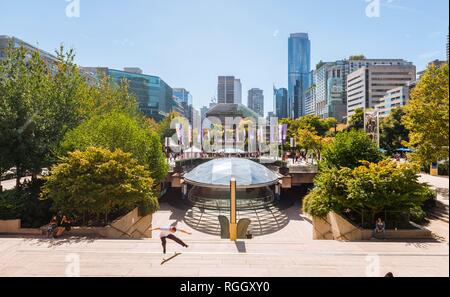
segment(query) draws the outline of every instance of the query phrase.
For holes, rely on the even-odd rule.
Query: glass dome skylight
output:
[[[237,188],[254,188],[268,186],[278,183],[279,178],[274,172],[262,165],[246,159],[236,158],[224,158],[222,159],[216,159],[200,165],[184,176],[185,181],[189,184],[202,187],[211,187],[228,188],[232,177],[236,178]]]

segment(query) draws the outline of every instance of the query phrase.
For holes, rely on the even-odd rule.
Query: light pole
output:
[[[236,179],[232,176],[230,183],[230,191],[231,195],[230,204],[230,240],[232,241],[236,241],[237,239],[237,223],[236,216],[237,218],[236,211]]]

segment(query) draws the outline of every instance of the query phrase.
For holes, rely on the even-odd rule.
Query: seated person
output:
[[[384,235],[386,230],[385,229],[385,223],[380,219],[382,218],[379,218],[376,223],[375,229],[374,231],[374,235],[373,235],[375,238],[378,233],[382,233]]]
[[[58,237],[62,236],[65,231],[70,231],[71,227],[71,223],[69,219],[66,215],[64,215],[57,230],[56,235],[54,236],[55,238]]]
[[[47,231],[47,237],[49,237],[53,236],[58,227],[57,218],[55,215],[51,220],[48,226]]]

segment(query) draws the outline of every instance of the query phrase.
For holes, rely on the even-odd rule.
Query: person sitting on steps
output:
[[[380,233],[384,236],[383,237],[384,240],[386,231],[385,227],[385,224],[380,217],[379,219],[378,217],[378,221],[377,219],[376,224],[374,232],[373,237],[377,237],[375,236]]]

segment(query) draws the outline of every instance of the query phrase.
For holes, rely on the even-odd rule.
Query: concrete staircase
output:
[[[431,219],[438,220],[442,221],[446,223],[449,223],[449,206],[438,201],[436,207],[432,209],[432,210],[428,212],[428,217]]]

